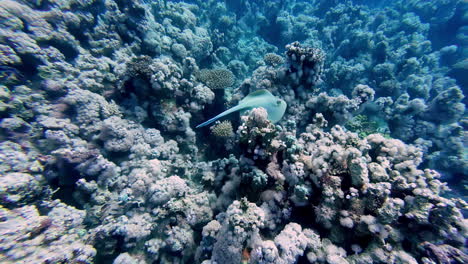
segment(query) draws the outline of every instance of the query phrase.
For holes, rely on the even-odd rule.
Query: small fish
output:
[[[283,116],[285,112],[287,105],[285,101],[274,96],[268,91],[263,89],[251,93],[239,102],[237,106],[233,107],[206,121],[198,125],[196,128],[204,127],[219,119],[220,118],[236,111],[253,109],[254,108],[261,107],[267,110],[269,120],[274,123],[278,122]]]

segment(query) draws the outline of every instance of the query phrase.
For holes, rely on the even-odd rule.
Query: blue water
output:
[[[134,1],[112,0],[27,1],[1,0],[0,9],[0,263],[282,263],[468,263],[466,214],[468,164],[466,98],[468,79],[468,4],[464,0],[354,1],[318,0]],[[234,109],[205,127],[196,126],[230,109]]]

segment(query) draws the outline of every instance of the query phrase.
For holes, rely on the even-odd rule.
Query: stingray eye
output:
[[[276,103],[278,105],[282,104],[281,103],[281,100],[277,100]]]

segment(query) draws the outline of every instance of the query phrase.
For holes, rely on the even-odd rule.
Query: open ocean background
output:
[[[467,239],[468,159],[468,117],[466,113],[468,77],[468,2],[464,0],[250,0],[136,1],[114,0],[0,0],[0,263],[95,263],[140,264],[152,263],[261,264],[315,263],[326,264],[437,264],[468,263]]]

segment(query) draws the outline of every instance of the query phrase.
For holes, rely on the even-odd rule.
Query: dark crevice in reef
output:
[[[159,91],[154,91],[151,86],[147,69],[145,61],[148,56],[143,56],[136,60],[136,63],[131,63],[133,77],[125,82],[124,82],[122,91],[115,94],[112,98],[122,107],[126,109],[132,109],[137,105],[142,107],[146,105],[144,108],[147,116],[143,121],[139,121],[142,126],[146,128],[154,128],[162,132],[165,141],[172,140],[180,141],[177,139],[185,134],[181,131],[168,131],[161,120],[165,118],[164,114],[167,112],[167,108],[170,108],[172,104],[177,105],[184,105],[186,99],[182,97],[169,98],[168,96],[172,91],[163,90]],[[207,113],[205,116],[213,116],[217,113],[224,111],[223,107],[223,103],[224,90],[215,90],[216,96],[215,102],[203,110]],[[228,153],[225,151],[224,142],[219,141],[217,146],[211,148],[209,152],[211,159],[223,157],[227,157]],[[210,130],[205,128],[200,128],[197,134],[198,138],[205,138],[209,137]],[[182,153],[191,153],[190,145],[179,142],[179,148]],[[206,120],[198,119],[194,116],[191,120],[192,126],[193,127]],[[203,144],[204,140],[198,140]],[[138,67],[132,66],[133,65],[138,65]]]
[[[134,40],[133,35],[132,37],[131,32],[129,32],[126,26],[127,25],[117,25],[116,30],[117,34],[119,35],[123,43],[127,44],[131,44]]]
[[[459,26],[465,24],[463,23],[464,15],[464,9],[460,6],[458,6],[455,13],[450,20],[445,23],[441,24],[435,24],[431,25],[429,32],[428,38],[431,42],[433,50],[438,50],[446,46],[457,44],[459,44],[456,37]],[[443,12],[442,10],[439,12]]]
[[[310,261],[308,259],[306,254],[305,254],[301,256],[300,256],[297,261],[297,264],[310,264]]]
[[[343,173],[336,175],[336,176],[340,177],[341,181],[341,185],[340,186],[341,190],[345,192],[349,190],[352,186],[351,175],[348,173]]]
[[[140,38],[144,38],[145,33],[140,30],[141,26],[141,22],[145,17],[145,10],[138,6],[131,4],[133,2],[125,1],[115,1],[120,11],[126,15],[126,19],[124,23],[117,25],[116,30],[119,35],[124,43],[131,44],[134,40],[134,34],[140,37]]]
[[[297,206],[292,208],[291,217],[291,222],[293,222],[297,223],[303,227],[304,228],[314,228],[314,229],[318,228],[320,229],[321,228],[311,223],[314,223],[313,219],[315,219],[315,215],[313,207],[309,205],[306,206]],[[325,229],[321,230],[325,232]]]
[[[351,153],[358,159],[385,159],[412,162],[412,151],[396,143],[408,157],[400,153],[382,153],[380,143],[363,139],[350,144],[352,137],[345,131],[346,141],[329,140],[330,127],[340,122],[332,110],[320,110],[331,125],[327,128],[307,127],[316,111],[307,105],[311,72],[317,66],[305,59],[298,65],[262,67],[237,89],[233,88],[233,99],[264,86],[285,99],[292,108],[278,124],[283,127],[273,134],[250,127],[246,135],[235,139],[233,150],[225,150],[225,140],[213,136],[209,126],[197,129],[197,125],[233,106],[225,105],[224,90],[213,90],[216,95],[213,103],[207,104],[205,99],[211,95],[195,88],[199,83],[195,68],[228,67],[238,76],[259,67],[265,52],[272,50],[272,44],[281,49],[290,39],[299,40],[306,34],[311,37],[303,44],[322,45],[329,58],[323,85],[310,85],[315,93],[337,88],[350,97],[355,80],[377,85],[379,96],[384,93],[393,99],[406,90],[398,88],[400,80],[409,86],[433,82],[432,100],[443,87],[452,86],[452,80],[437,83],[447,68],[457,62],[456,53],[442,55],[440,67],[429,65],[437,54],[419,50],[419,41],[427,40],[426,36],[409,39],[412,32],[426,35],[425,27],[398,23],[399,12],[382,11],[381,20],[369,11],[338,0],[315,1],[316,6],[307,7],[310,1],[225,0],[227,6],[241,21],[237,24],[219,2],[215,12],[199,7],[174,4],[179,1],[163,1],[167,6],[145,2],[148,8],[160,8],[154,29],[159,37],[142,33],[145,13],[140,4],[124,0],[96,1],[88,6],[78,3],[63,7],[51,0],[28,4],[33,7],[65,9],[59,12],[77,14],[83,22],[78,26],[72,18],[69,23],[51,17],[49,23],[56,29],[66,23],[67,31],[77,39],[71,45],[58,38],[37,42],[43,50],[54,47],[62,52],[61,58],[45,58],[39,54],[20,55],[24,64],[14,69],[8,65],[3,70],[23,72],[28,86],[67,106],[54,108],[48,101],[38,107],[30,105],[42,103],[40,95],[18,100],[21,107],[0,112],[0,117],[14,115],[24,109],[43,116],[50,109],[58,112],[50,114],[62,120],[46,120],[25,115],[24,120],[33,122],[15,130],[19,134],[32,134],[28,142],[23,137],[19,143],[39,143],[38,151],[47,154],[39,159],[45,167],[44,174],[51,192],[47,199],[32,202],[44,216],[52,211],[43,200],[58,199],[67,205],[86,210],[84,225],[76,221],[72,231],[64,227],[63,234],[72,232],[81,250],[70,253],[63,247],[64,255],[73,256],[77,261],[103,263],[145,261],[149,263],[199,263],[205,260],[220,263],[230,263],[222,257],[240,260],[240,254],[256,256],[261,246],[251,239],[240,239],[253,236],[250,224],[261,219],[251,219],[265,210],[265,221],[276,220],[275,227],[268,225],[261,229],[262,240],[274,240],[291,222],[320,234],[320,239],[310,241],[314,246],[303,251],[296,242],[309,234],[286,234],[291,238],[277,237],[300,256],[294,261],[288,256],[289,262],[308,263],[307,254],[323,254],[314,247],[326,247],[327,239],[344,250],[349,261],[366,262],[370,256],[412,258],[421,263],[421,241],[464,247],[453,240],[464,239],[453,232],[446,236],[442,229],[456,230],[459,226],[458,209],[438,204],[438,181],[422,183],[434,185],[434,199],[426,199],[398,181],[392,174],[419,176],[393,162],[381,180],[391,185],[387,193],[352,182],[345,164],[324,157],[333,149],[340,151],[368,143],[371,149],[363,148]],[[96,68],[100,74],[79,76],[79,80],[36,69],[39,65],[76,61],[82,48],[95,57],[89,59],[110,66]],[[194,41],[190,49],[184,39],[194,36],[183,32],[188,27],[198,40],[205,35],[203,28],[212,34],[226,34],[210,38],[215,50],[223,46],[231,51],[218,56],[198,53],[207,43]],[[117,55],[113,47],[92,40],[104,40],[92,32],[98,22],[118,34],[124,46]],[[436,39],[446,27],[437,24],[430,30],[435,49],[453,44],[458,17],[448,23],[449,36]],[[394,114],[384,108],[385,121],[396,136],[404,131],[402,116],[411,116],[416,113],[403,110]],[[184,80],[191,83],[152,89],[150,78],[156,71],[165,74],[171,84]],[[463,150],[442,147],[432,130],[427,140],[434,143],[428,152],[457,156]],[[421,209],[420,199],[432,206],[427,225],[415,220],[408,211]],[[164,46],[169,43],[181,43],[187,46],[187,56],[196,58],[196,65],[187,65],[176,51]],[[425,120],[429,131],[440,125],[436,116],[433,121],[429,111],[415,118],[414,133]],[[404,208],[395,208],[395,214],[389,216],[383,204],[388,197],[405,200]],[[215,219],[223,226],[214,237],[202,235],[202,227],[219,229],[206,223]],[[62,141],[52,133],[35,140],[36,132],[44,129],[63,132],[71,141]],[[139,45],[144,54],[162,53],[173,59],[161,60],[162,68],[153,67],[154,57],[141,56]],[[158,145],[159,133],[164,140],[176,139],[179,149],[170,153],[170,144]],[[319,161],[329,168],[317,184],[314,177]],[[415,79],[404,77],[412,72],[410,62],[397,63],[416,56]],[[300,15],[313,16],[311,28],[303,29]],[[99,126],[110,115],[122,127]],[[219,120],[232,120],[234,130],[239,123],[238,112]],[[288,146],[272,156],[268,151],[279,148],[271,137]],[[278,261],[287,254],[282,245],[268,245],[279,252]],[[73,73],[89,69],[86,64],[72,63]],[[0,96],[8,100],[22,89],[17,87]],[[286,54],[286,60],[292,63],[303,56],[299,53]],[[35,30],[25,19],[23,31],[31,36]],[[95,248],[97,256],[85,256],[87,243]],[[46,76],[63,85],[55,95],[55,83],[43,82]],[[451,173],[458,181],[451,183],[462,187],[464,175]],[[271,169],[285,173],[286,182],[277,179]],[[417,88],[408,90],[411,99],[423,94]],[[244,228],[242,236],[228,234],[238,226]],[[466,83],[463,72],[448,74]],[[158,201],[160,195],[166,192],[166,183],[169,202]],[[93,89],[91,81],[100,82],[106,89]],[[150,150],[154,155],[132,148],[131,144]],[[119,70],[124,60],[129,60],[125,74]],[[254,157],[253,147],[268,154]],[[117,141],[130,136],[120,129],[136,135],[128,141]],[[114,113],[112,98],[123,116]],[[40,228],[29,237],[36,238],[45,229]],[[14,51],[21,43],[9,39]],[[372,71],[380,62],[389,67]],[[412,47],[392,53],[406,43]],[[364,68],[355,72],[351,66],[358,64]],[[236,252],[227,250],[230,245],[237,245]],[[183,248],[176,250],[171,243],[179,243]],[[7,135],[0,127],[0,141]],[[243,199],[239,208],[232,201]],[[214,16],[227,19],[219,24]],[[298,140],[302,131],[311,133]],[[253,163],[240,159],[241,155],[251,159]],[[200,258],[193,247],[203,252]],[[69,208],[70,216],[79,215]],[[367,41],[376,41],[374,49]],[[266,65],[275,64],[264,58]],[[423,165],[434,163],[435,157]],[[248,216],[244,208],[252,208]],[[48,121],[61,122],[51,126]],[[363,255],[355,254],[361,247]],[[63,217],[54,212],[51,217]],[[344,198],[336,194],[344,191]],[[221,159],[232,154],[234,158]],[[147,131],[149,127],[160,131]],[[108,55],[105,61],[99,59]]]
[[[214,52],[213,52],[210,54],[211,55],[204,58],[198,62],[197,62],[199,66],[200,69],[208,68],[212,67],[213,64],[214,66],[214,58],[213,56]],[[214,45],[213,50],[216,50],[217,47],[216,48]],[[216,92],[215,90],[214,92]]]
[[[26,79],[30,79],[38,73],[37,68],[38,66],[42,64],[42,62],[30,54],[23,54],[18,56],[21,58],[22,64],[16,68],[16,69],[24,75]]]
[[[94,245],[97,251],[97,254],[95,258],[95,263],[106,264],[112,264],[114,260],[120,253],[125,252],[124,245],[124,237],[122,236],[115,235],[111,237],[104,240],[98,240],[99,242],[98,243]]]
[[[81,172],[92,166],[94,159],[97,158],[100,153],[96,145],[89,144],[83,150],[51,155],[45,164],[43,176],[52,190],[51,196],[52,200],[57,199],[68,205],[75,207],[80,210],[84,209],[84,205],[89,201],[89,195],[78,191],[76,182],[85,177],[86,181],[96,180],[96,176],[86,176]],[[49,153],[58,147],[53,144],[49,144],[47,145],[41,146],[41,153]]]
[[[223,98],[224,96],[224,90],[212,90],[215,94],[215,98],[211,104],[206,105],[203,110],[200,111],[201,115],[193,116],[191,120],[191,125],[195,130],[197,134],[197,142],[200,142],[202,144],[201,148],[210,148],[210,151],[204,151],[205,157],[208,160],[214,160],[219,158],[228,157],[229,153],[225,151],[224,146],[214,147],[206,140],[213,138],[210,128],[214,123],[204,127],[200,128],[194,128],[198,125],[203,122],[204,122],[229,108],[228,106],[225,106]],[[236,128],[238,124],[237,118],[235,118],[238,113],[233,113],[229,115],[224,117],[220,121],[228,120],[231,121],[233,128]],[[224,142],[219,141],[218,143],[224,145]]]
[[[108,151],[105,153],[105,157],[109,160],[117,164],[121,164],[120,163],[125,161],[128,160],[128,156],[130,152],[112,152]]]
[[[330,230],[325,228],[320,225],[316,224],[314,220],[316,216],[315,215],[313,206],[307,205],[309,206],[294,207],[291,214],[290,222],[294,222],[299,224],[303,228],[310,228],[316,232],[322,237],[327,238],[331,237]],[[372,236],[357,233],[357,231],[353,230],[348,230],[351,232],[344,232],[347,230],[343,228],[343,232],[342,233],[344,237],[343,241],[346,241],[346,243],[337,241],[331,241],[336,245],[341,247],[347,251],[348,255],[354,254],[351,245],[356,244],[360,246],[363,249],[367,248],[371,243],[373,239]]]
[[[281,33],[285,30],[281,25],[276,22],[277,16],[276,14],[271,17],[271,19],[268,24],[261,26],[259,31],[256,33],[260,36],[266,41],[271,44],[277,47],[280,53],[286,49],[284,47],[293,39],[296,41],[302,41],[307,37],[304,35],[294,34],[289,38],[283,37]]]
[[[131,97],[133,93],[137,98],[148,97],[149,94],[151,94],[151,85],[149,79],[142,77],[135,77],[130,80],[125,82],[123,92],[120,94],[115,98],[116,100],[121,101],[125,100]]]
[[[35,9],[43,11],[47,11],[51,9],[51,7],[53,4],[48,0],[44,0],[40,1],[34,1],[34,5],[31,3],[28,5]],[[26,2],[28,1],[24,1],[22,2]]]
[[[52,46],[53,47],[57,49],[64,55],[67,62],[71,62],[77,58],[79,54],[80,53],[76,50],[74,48],[71,44],[64,41],[62,41],[54,39],[50,39],[50,40],[37,42],[42,47]]]
[[[116,0],[115,2],[121,12],[125,12],[130,17],[134,18],[135,17],[140,19],[144,18],[145,13],[144,9],[137,7],[137,5],[133,5],[132,2],[130,2],[126,0]]]
[[[468,189],[466,188],[468,179],[466,176],[460,173],[455,173],[452,178],[447,179],[447,182],[449,186],[450,186],[452,190],[446,194],[448,194],[454,197],[468,197]],[[464,213],[468,213],[468,210],[464,210]]]
[[[91,47],[89,44],[89,38],[85,32],[84,32],[80,26],[84,26],[82,25],[81,25],[77,27],[73,26],[68,26],[68,32],[75,37],[75,39],[81,44],[79,45],[85,49],[90,49]]]
[[[22,30],[23,32],[28,34],[32,34],[32,33],[29,29],[29,24],[24,18],[18,17],[19,21],[20,19],[23,25],[23,30]]]
[[[0,119],[6,118],[11,116],[10,115],[9,113],[5,111],[6,112],[0,112]],[[0,142],[1,142],[5,141],[7,137],[1,133],[0,134]]]
[[[291,216],[291,222],[295,222],[299,224],[305,228],[311,228],[323,233],[328,231],[315,223],[314,225],[316,216],[315,214],[314,207],[319,204],[322,197],[322,190],[312,185],[312,192],[311,190],[312,195],[308,198],[309,200],[308,205],[304,206],[298,206],[292,207]]]
[[[404,239],[401,244],[403,249],[406,250],[404,251],[412,252],[412,244],[408,239]]]
[[[461,6],[466,3],[462,3],[456,8],[456,12],[450,20],[445,23],[432,25],[429,31],[428,38],[431,42],[433,50],[436,51],[444,47],[452,45],[456,45],[458,48],[462,47],[463,45],[457,37],[458,30],[461,28],[460,25],[464,25],[463,18],[464,20],[464,13],[467,10]],[[461,87],[468,87],[468,80],[467,76],[468,70],[461,68],[457,68],[452,66],[458,61],[455,60],[462,58],[462,53],[461,49],[458,49],[456,56],[451,56],[450,61],[446,61],[447,66],[449,66],[450,70],[448,74],[449,77],[454,78]],[[467,101],[463,102],[466,104]]]
[[[61,187],[57,187],[57,191],[53,194],[52,199],[53,200],[58,199],[62,202],[66,204],[74,207],[78,209],[83,210],[83,206],[80,203],[76,202],[75,198],[73,196],[74,191],[75,193],[76,188],[72,186],[59,186]],[[55,184],[51,183],[52,187]]]
[[[107,9],[106,5],[106,1],[94,1],[86,10],[86,11],[91,13],[94,17],[96,17],[100,14],[104,13]],[[82,9],[79,2],[75,2],[77,3],[71,3],[70,6],[70,10],[78,10]],[[93,27],[98,23],[98,19],[94,19],[94,23],[95,23]]]
[[[454,78],[459,86],[463,89],[463,94],[468,94],[468,90],[466,89],[468,86],[468,69],[461,67],[451,67],[449,73],[448,72],[448,77]],[[463,102],[465,105],[468,104],[468,96],[467,96],[463,98]]]

